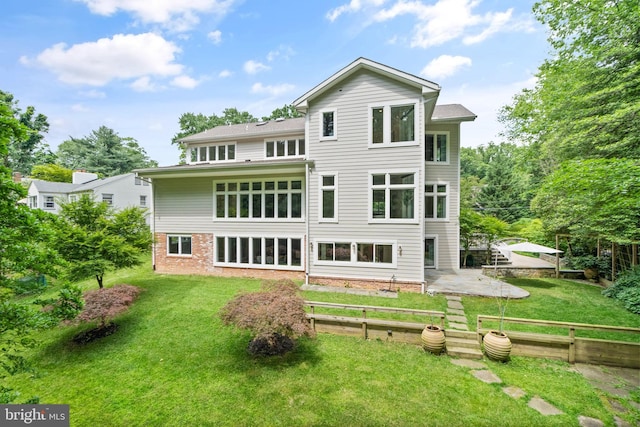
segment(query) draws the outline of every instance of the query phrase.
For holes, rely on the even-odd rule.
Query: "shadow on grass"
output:
[[[558,286],[558,284],[551,281],[542,280],[538,279],[506,279],[507,282],[512,285],[524,288],[545,289],[550,289],[554,288]]]
[[[244,332],[231,335],[227,344],[228,355],[234,362],[230,364],[229,369],[238,373],[246,372],[254,369],[258,366],[265,369],[273,371],[279,371],[284,370],[302,365],[310,365],[314,366],[320,362],[321,358],[317,350],[318,343],[316,339],[304,337],[296,340],[295,348],[291,351],[281,356],[254,356],[248,352],[248,346],[252,336]]]

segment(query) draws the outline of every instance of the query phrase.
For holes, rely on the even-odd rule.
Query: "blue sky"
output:
[[[290,102],[360,56],[425,78],[443,86],[438,104],[461,103],[478,115],[476,122],[463,124],[463,146],[475,146],[498,140],[501,127],[496,120],[497,111],[524,87],[532,87],[537,68],[549,54],[545,30],[531,15],[532,0],[330,0],[324,1],[242,0],[3,0],[3,23],[0,27],[0,89],[14,94],[23,109],[30,105],[47,116],[51,127],[45,139],[52,149],[70,137],[83,137],[105,124],[123,137],[133,137],[144,147],[150,157],[165,166],[178,163],[178,149],[169,142],[179,130],[178,118],[185,112],[221,115],[224,108],[234,107],[260,117]]]

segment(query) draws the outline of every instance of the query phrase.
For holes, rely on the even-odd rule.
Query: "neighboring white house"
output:
[[[459,173],[460,123],[474,120],[476,116],[460,104],[435,106],[441,87],[433,82],[361,57],[292,102],[305,117],[218,127],[181,139],[187,148],[187,164],[136,171],[153,182],[154,192],[152,227],[155,234],[154,266],[158,272],[300,278],[312,283],[421,289],[427,269],[459,269]]]
[[[148,181],[144,180],[133,173],[119,175],[99,180],[97,174],[84,172],[73,172],[72,183],[64,183],[39,180],[32,180],[29,185],[27,203],[32,208],[36,208],[58,214],[60,207],[60,203],[76,200],[82,194],[90,194],[98,201],[103,201],[116,209],[120,209],[132,206],[151,208],[151,187]]]

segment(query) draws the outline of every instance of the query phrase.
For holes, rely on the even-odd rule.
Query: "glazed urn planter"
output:
[[[499,331],[491,330],[485,335],[483,340],[484,344],[484,350],[486,354],[490,359],[498,361],[506,361],[510,354],[512,346],[510,339],[505,333]]]
[[[421,334],[421,339],[424,349],[434,354],[440,354],[444,350],[445,346],[445,337],[444,330],[437,326],[431,325],[427,325],[424,329]]]

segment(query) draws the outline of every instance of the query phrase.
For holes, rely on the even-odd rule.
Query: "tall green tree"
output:
[[[633,0],[542,0],[535,4],[533,11],[538,20],[548,27],[549,41],[553,50],[550,56],[538,70],[536,86],[517,95],[511,105],[504,108],[501,116],[509,137],[530,144],[532,157],[536,158],[540,170],[550,172],[564,160],[577,159],[626,157],[640,159],[640,25],[640,2]]]
[[[617,243],[628,243],[640,241],[640,159],[589,159],[564,162],[556,171],[547,177],[532,203],[532,208],[549,230],[555,233],[570,233],[575,236],[598,236]]]
[[[24,126],[24,131],[17,135],[12,136],[8,142],[7,151],[2,157],[4,165],[15,171],[20,172],[25,175],[29,175],[34,164],[53,161],[55,157],[44,140],[44,133],[48,132],[49,127],[48,118],[44,115],[40,113],[36,114],[35,107],[29,105],[24,112],[18,105],[20,103],[14,98],[13,94],[0,90],[0,102],[6,105],[10,110],[12,115],[18,122]]]
[[[68,263],[67,274],[70,280],[79,280],[94,277],[99,287],[103,288],[103,278],[107,272],[122,268],[134,266],[141,263],[140,255],[151,247],[152,235],[145,221],[145,210],[137,207],[128,208],[115,212],[103,202],[96,202],[90,195],[84,195],[76,201],[62,204],[60,214],[61,221],[57,229],[57,237],[55,247],[62,257]]]
[[[71,183],[73,175],[73,170],[66,168],[56,164],[45,164],[43,165],[33,165],[31,172],[31,178],[54,182],[60,182]]]
[[[294,106],[290,104],[285,104],[283,107],[277,108],[271,112],[270,116],[263,116],[262,119],[264,121],[280,119],[298,118],[302,116]]]
[[[57,151],[58,162],[61,166],[71,169],[84,169],[107,177],[127,173],[138,168],[157,167],[157,162],[149,158],[146,152],[135,139],[128,137],[121,137],[114,130],[102,125],[98,130],[92,131],[90,135],[80,138],[72,138],[60,144]]]

